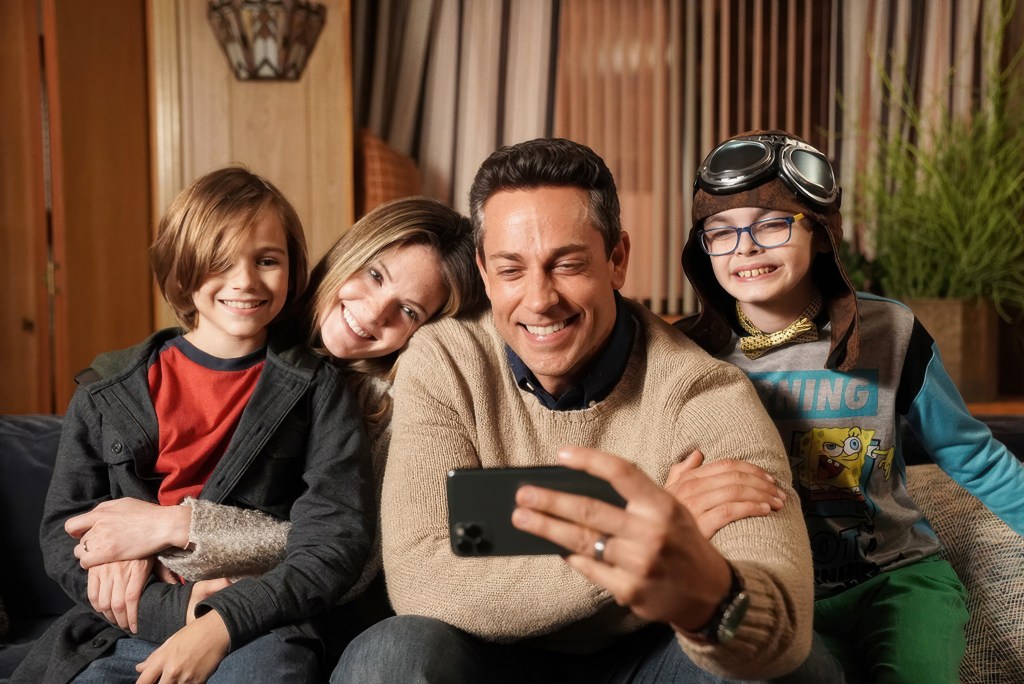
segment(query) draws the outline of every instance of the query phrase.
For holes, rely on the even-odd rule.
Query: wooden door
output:
[[[73,376],[101,352],[126,346],[143,339],[153,328],[151,277],[146,252],[150,239],[150,192],[145,0],[105,0],[99,3],[70,0],[5,0],[0,3],[0,300],[0,413],[64,412],[74,388]]]
[[[42,83],[37,0],[6,0],[0,3],[0,176],[0,412],[11,413],[47,412],[52,410],[49,296],[47,292],[47,218],[44,181]]]
[[[80,2],[76,0],[43,0],[44,49],[49,107],[55,296],[54,304],[55,404],[58,413],[64,410],[74,389],[73,377],[101,352],[125,347],[143,340],[152,330],[152,282],[147,254],[150,237],[150,194],[145,0],[105,0],[101,2]]]

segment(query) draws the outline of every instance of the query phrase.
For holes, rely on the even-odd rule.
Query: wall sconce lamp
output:
[[[303,0],[209,0],[208,19],[237,79],[242,80],[299,80],[325,21],[326,10],[324,5]]]

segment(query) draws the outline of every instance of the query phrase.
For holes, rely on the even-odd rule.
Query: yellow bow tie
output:
[[[822,298],[819,292],[815,290],[810,303],[801,315],[792,323],[782,330],[772,333],[765,333],[758,329],[747,317],[743,312],[740,303],[736,301],[736,312],[738,320],[741,326],[749,335],[740,338],[740,348],[749,359],[756,359],[772,348],[791,343],[811,342],[818,340],[818,333],[817,326],[813,321],[820,311],[822,304]]]

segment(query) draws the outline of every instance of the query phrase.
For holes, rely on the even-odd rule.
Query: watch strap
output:
[[[733,637],[746,612],[749,602],[743,581],[733,566],[729,564],[731,576],[731,582],[729,590],[726,595],[716,608],[709,621],[701,628],[692,632],[683,632],[692,639],[712,644],[724,643]]]

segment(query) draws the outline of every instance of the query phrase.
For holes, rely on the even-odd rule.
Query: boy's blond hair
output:
[[[278,218],[286,236],[289,262],[289,291],[280,318],[287,313],[304,290],[308,279],[308,264],[306,246],[302,225],[293,206],[272,183],[240,166],[228,166],[201,176],[176,196],[160,221],[157,238],[148,251],[160,293],[172,308],[180,325],[188,331],[195,328],[197,313],[192,296],[207,278],[230,267],[230,257],[244,240],[248,239],[259,220],[269,212]]]

